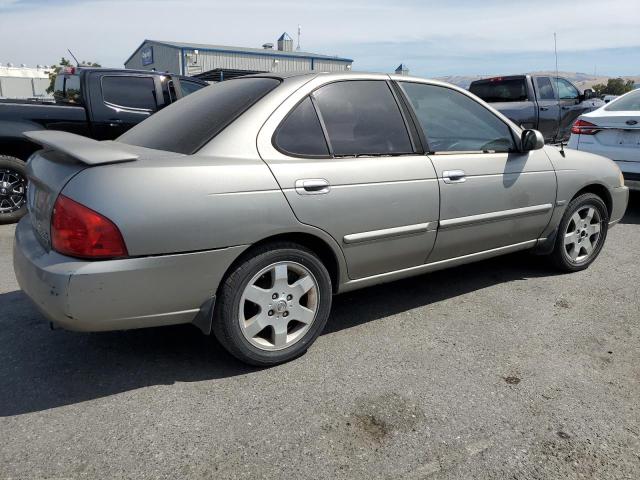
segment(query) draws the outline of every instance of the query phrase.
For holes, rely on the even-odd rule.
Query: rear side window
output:
[[[149,110],[153,111],[157,108],[155,95],[156,93],[154,80],[150,77],[122,76],[103,76],[101,82],[103,99],[105,103],[115,106],[134,109]]]
[[[318,108],[326,129],[330,146],[334,156],[404,154],[413,153],[411,141],[397,103],[388,85],[382,81],[345,81],[330,84],[320,88],[313,93]]]
[[[329,151],[321,125],[311,99],[307,97],[287,116],[278,129],[275,136],[275,146],[283,152],[296,156],[329,157]]]
[[[549,77],[536,77],[536,84],[538,96],[539,100],[555,100],[555,95],[551,81]]]
[[[487,151],[506,152],[514,149],[513,139],[510,128],[503,121],[482,105],[465,94],[449,88],[433,85],[405,82],[400,83],[414,109],[427,138],[431,152],[463,151]]]
[[[615,100],[605,107],[605,110],[610,111],[640,111],[640,90],[636,90],[625,95]]]
[[[509,79],[503,78],[494,78],[496,79],[485,80],[472,83],[469,89],[471,92],[487,102],[515,102],[527,100],[527,92],[524,78],[513,78]]]
[[[185,154],[193,154],[260,99],[280,84],[278,79],[259,77],[257,78],[241,78],[218,83],[202,89],[163,109],[137,125],[116,140],[124,143],[149,148]]]

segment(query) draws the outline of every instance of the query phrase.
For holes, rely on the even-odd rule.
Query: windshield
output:
[[[255,77],[253,78],[241,78],[218,83],[198,91],[165,108],[139,124],[118,138],[118,142],[149,148],[185,154],[193,154],[219,133],[227,126],[264,96],[279,85],[280,81],[272,78]]]
[[[476,95],[486,102],[515,102],[527,100],[527,92],[524,78],[497,78],[493,79],[479,81],[472,83],[469,89],[471,93]]]
[[[630,92],[623,96],[616,99],[608,104],[604,109],[608,111],[640,111],[640,89]]]

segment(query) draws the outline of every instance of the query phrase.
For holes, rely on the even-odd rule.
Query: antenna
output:
[[[554,31],[554,53],[555,55],[556,89],[558,113],[558,135],[560,134],[561,122],[560,93],[559,95],[559,72],[558,65],[557,42],[557,35]],[[565,157],[564,146],[561,138],[560,140],[560,152],[563,157]]]
[[[75,56],[71,51],[72,50],[68,49],[69,54],[71,55],[76,62],[76,63],[79,68],[80,64],[80,63]]]
[[[301,29],[301,25],[298,25],[297,38],[297,46],[296,51],[300,51],[301,50],[300,43]]]

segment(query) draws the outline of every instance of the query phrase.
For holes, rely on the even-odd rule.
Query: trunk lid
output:
[[[597,139],[602,145],[620,147],[638,148],[640,145],[640,112],[608,112],[605,110],[599,110],[582,116],[583,119],[602,128],[596,135]]]

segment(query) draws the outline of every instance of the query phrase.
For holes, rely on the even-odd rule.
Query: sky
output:
[[[224,45],[259,47],[266,42],[274,42],[284,30],[295,39],[298,25],[302,25],[301,46],[304,51],[353,58],[355,70],[391,72],[403,62],[414,75],[431,76],[517,73],[528,71],[551,70],[555,68],[553,33],[557,32],[560,70],[612,76],[640,74],[640,0],[476,0],[424,1],[414,0],[281,0],[260,1],[226,0],[0,0],[0,63],[55,64],[70,48],[79,60],[96,61],[107,67],[120,67],[144,39],[167,40]]]

